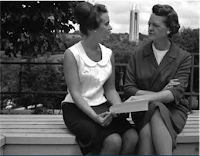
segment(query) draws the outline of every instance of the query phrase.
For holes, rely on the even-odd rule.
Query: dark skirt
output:
[[[131,128],[133,128],[131,124],[126,120],[127,116],[128,115],[120,115],[117,117],[113,118],[113,119],[109,126],[105,127],[103,127],[97,123],[95,122],[78,108],[75,104],[69,103],[64,103],[62,106],[63,114],[63,118],[66,125],[69,130],[76,136],[76,140],[81,150],[84,155],[90,153],[92,149],[94,149],[99,146],[102,145],[103,141],[110,135],[114,133],[117,133],[121,135]],[[98,106],[94,106],[92,107],[94,111],[98,114],[108,111],[110,106],[107,102]]]
[[[172,147],[173,149],[176,148],[176,139],[177,135],[181,132],[184,127],[186,123],[187,117],[187,113],[183,111],[169,105],[168,107],[162,103],[161,102],[153,101],[155,102],[151,102],[149,106],[149,110],[146,112],[135,112],[131,114],[133,120],[136,126],[136,130],[139,132],[150,120],[154,113],[157,107],[160,112],[162,118],[172,138]]]

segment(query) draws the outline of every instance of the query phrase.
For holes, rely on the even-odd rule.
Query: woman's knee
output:
[[[123,138],[123,142],[130,144],[137,144],[138,140],[138,134],[135,129],[130,129],[124,133]]]
[[[157,125],[161,126],[164,122],[161,116],[159,109],[157,108],[154,113],[152,117],[150,122],[153,124],[154,123]]]
[[[139,138],[151,139],[151,130],[150,123],[147,123],[141,130],[139,133]]]
[[[76,125],[73,130],[72,132],[81,140],[83,140],[87,142],[90,140],[96,139],[95,138],[98,134],[98,127],[92,122],[86,120],[84,121],[83,119],[83,121]],[[80,130],[82,130],[82,133],[80,133]]]
[[[121,147],[122,143],[122,139],[120,135],[116,133],[109,135],[104,141],[103,143],[104,147],[111,148],[114,150],[117,149],[119,150]]]

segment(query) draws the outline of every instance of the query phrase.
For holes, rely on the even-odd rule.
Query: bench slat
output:
[[[199,125],[199,121],[187,121],[186,124],[192,124]]]
[[[37,125],[1,125],[1,129],[8,128],[12,128],[10,129],[17,128],[22,128],[22,126],[24,127],[23,128],[29,129],[36,128],[40,128],[38,129],[43,128],[47,128],[47,125],[39,125],[35,126]],[[48,125],[48,128],[54,128],[58,129],[62,128],[66,128],[67,127],[63,124],[57,124],[59,125],[53,124],[55,125]]]
[[[60,118],[63,116],[61,115],[30,115],[32,114],[26,115],[17,115],[12,114],[8,115],[1,115],[1,119],[10,119],[8,118],[14,119],[12,118],[16,119],[20,119],[21,117],[21,119],[28,118],[41,118],[39,119],[46,118]]]
[[[58,122],[46,121],[36,122],[32,121],[28,122],[29,121],[23,122],[19,122],[21,121],[16,122],[12,121],[14,122],[1,122],[1,125],[51,125],[56,124],[54,125],[60,124],[64,124],[64,121],[56,121]]]
[[[36,133],[32,134],[22,133],[4,133],[1,135],[6,136],[6,144],[77,144],[75,140],[75,136],[72,134],[40,134]]]
[[[184,130],[180,133],[188,133],[199,132],[199,128],[195,128],[197,129],[182,129]]]
[[[27,129],[31,129],[35,128],[35,129],[50,128],[58,129],[62,128],[66,128],[67,127],[63,124],[51,124],[53,125],[49,124],[51,125],[1,125],[1,129],[9,128],[10,129],[22,128]],[[184,129],[185,128],[190,129],[196,128],[199,128],[199,125],[185,125]]]
[[[189,120],[199,120],[199,116],[193,117],[190,116],[186,119]]]
[[[197,125],[185,125],[184,129],[185,128],[189,128],[187,129],[192,128],[199,128],[200,127],[199,124]]]
[[[30,118],[22,119],[24,118],[20,119],[15,119],[15,122],[37,122],[35,121],[40,122],[56,122],[61,121],[59,122],[64,122],[62,118],[54,118],[56,119],[52,118],[48,118],[50,119],[46,118],[44,119],[43,117],[42,119],[36,118],[37,119],[32,118],[28,119]],[[13,119],[0,119],[1,124],[10,123],[8,122],[13,122]],[[195,121],[193,122],[198,121],[199,121],[198,117],[194,117],[196,118],[189,118],[188,117],[187,122]],[[130,120],[132,119],[127,119]]]
[[[176,141],[177,139],[177,143],[191,143],[198,142],[199,144],[199,136],[198,138],[199,134],[200,133],[196,132],[194,133],[181,133],[178,135]]]
[[[20,119],[15,119],[14,121],[17,122],[22,122],[31,121],[35,121],[39,122],[46,121],[48,122],[49,120],[50,122],[55,121],[55,122],[58,121],[63,121],[63,119],[59,118],[48,118],[50,119],[46,118],[40,118],[42,119],[38,118],[27,118],[23,119],[24,118]],[[0,122],[14,122],[12,121],[14,120],[10,118],[8,119],[0,119]]]
[[[54,129],[44,128],[46,129],[1,129],[1,133],[3,134],[4,133],[42,133],[55,134],[55,133],[62,134],[60,133],[64,134],[68,133],[70,134],[71,132],[66,128]]]
[[[39,125],[44,124],[48,125],[55,124],[64,124],[64,121],[58,121],[60,120],[56,121],[40,121],[40,122],[32,120],[30,121],[26,120],[28,121],[15,121],[17,122],[13,121],[11,122],[12,121],[8,122],[1,122],[1,125],[28,125],[26,124],[31,125]],[[193,125],[191,124],[195,125],[199,125],[199,121],[195,121],[191,120],[193,121],[187,121],[186,124],[189,125]]]

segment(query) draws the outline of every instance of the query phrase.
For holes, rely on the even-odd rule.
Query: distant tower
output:
[[[133,5],[135,6],[132,6],[132,8],[130,12],[130,18],[129,33],[129,41],[135,41],[137,44],[139,41],[139,10],[137,9],[137,5]]]

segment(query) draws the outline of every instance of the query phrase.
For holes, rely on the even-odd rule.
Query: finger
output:
[[[105,123],[105,125],[109,125],[111,123],[112,119],[113,118],[109,118]]]
[[[180,82],[169,82],[168,86],[169,85],[180,84]]]
[[[174,83],[170,83],[169,86],[176,86],[180,84],[180,82],[172,82]]]
[[[117,117],[119,115],[115,113],[112,113],[113,118],[114,117]]]
[[[109,123],[108,121],[104,121],[101,125],[104,127],[110,124]]]
[[[101,113],[100,116],[104,118],[106,116],[111,115],[111,113],[109,112],[103,112],[105,113]]]
[[[109,126],[112,121],[112,118],[110,118],[105,124],[105,126]]]
[[[180,84],[178,81],[177,83],[173,83],[173,86],[181,85]]]
[[[178,81],[170,81],[169,84],[172,83],[181,83]]]
[[[179,80],[177,79],[171,79],[170,82],[177,82]]]
[[[106,116],[103,120],[103,124],[104,126],[110,124],[111,120],[112,122],[112,117],[107,116],[107,118]]]
[[[166,89],[172,88],[174,86],[167,86]]]
[[[113,118],[111,117],[113,116],[109,115],[105,117],[104,120],[106,122],[110,120],[111,119]]]

